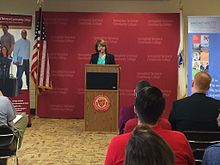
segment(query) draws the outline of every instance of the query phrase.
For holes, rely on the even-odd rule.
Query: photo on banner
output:
[[[193,35],[192,38],[192,80],[196,73],[197,73],[201,71],[208,71],[209,57],[209,35]]]
[[[21,38],[21,32],[24,28],[27,32],[27,39],[31,40],[31,41],[33,40],[33,36],[31,28],[32,28],[32,16],[30,15],[24,15],[6,14],[0,14],[0,26],[1,28],[0,32],[0,36],[2,36],[3,35],[2,26],[3,25],[5,24],[9,26],[8,32],[14,36],[15,42]],[[11,77],[16,77],[17,72],[17,68],[16,65],[13,64],[13,60],[10,67],[10,73]],[[27,90],[27,84],[25,74],[23,73],[22,79],[23,83],[22,85],[22,89]],[[13,51],[11,55],[13,59]],[[23,62],[23,60],[20,61]]]

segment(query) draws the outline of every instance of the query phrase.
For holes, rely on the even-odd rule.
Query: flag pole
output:
[[[38,87],[39,75],[37,75],[37,83],[35,83],[35,106],[36,110],[35,113],[37,116],[38,112],[37,114],[38,108],[38,103],[37,105],[38,101],[38,96],[39,92]],[[37,19],[40,18],[40,22],[39,26],[40,24],[40,29],[42,29],[42,5],[44,1],[45,0],[37,0],[37,3],[39,10]],[[38,58],[39,60],[39,46],[37,49]],[[39,64],[40,64],[38,60],[38,67],[36,68],[39,68]],[[41,38],[41,34],[42,36],[41,32],[39,37]],[[39,73],[39,70],[37,70],[37,73]],[[35,26],[36,28],[36,25]]]
[[[38,34],[38,45],[37,49],[38,55],[38,61],[37,74],[38,72],[37,79],[37,84],[36,82],[37,86],[36,85],[37,89],[37,97],[39,93],[39,75],[40,61],[40,53],[41,45],[42,31],[42,5],[40,2],[39,6],[38,18],[40,19],[39,22],[39,27],[40,25],[39,30],[40,34]],[[43,1],[39,1],[41,2]]]

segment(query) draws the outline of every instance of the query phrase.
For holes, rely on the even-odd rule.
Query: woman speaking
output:
[[[91,55],[90,64],[115,64],[115,62],[114,55],[110,54],[107,53],[107,46],[106,42],[102,39],[99,39],[96,43],[95,47],[96,53],[95,53]]]

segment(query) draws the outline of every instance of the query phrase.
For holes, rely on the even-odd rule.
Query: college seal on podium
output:
[[[104,95],[96,95],[98,96],[94,97],[93,102],[94,109],[99,112],[104,112],[108,111],[108,110],[110,106],[110,98],[109,100],[108,96]]]

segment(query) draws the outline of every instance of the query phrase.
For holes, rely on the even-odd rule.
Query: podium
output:
[[[89,64],[85,64],[85,87],[84,108],[85,130],[88,131],[105,131],[118,132],[118,120],[119,98],[119,65],[105,65]]]

